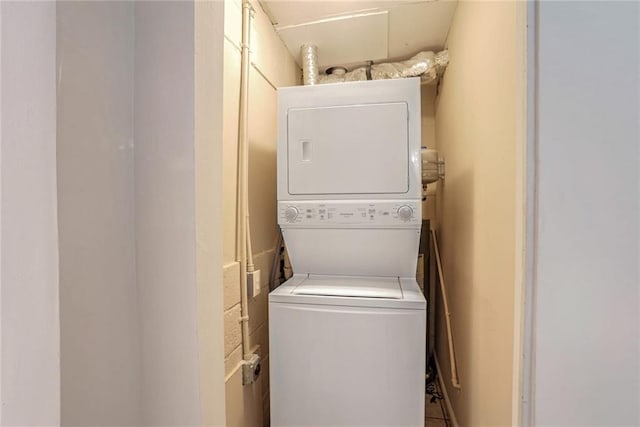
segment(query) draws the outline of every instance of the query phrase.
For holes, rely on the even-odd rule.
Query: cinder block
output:
[[[236,371],[240,369],[242,360],[243,360],[242,353],[242,345],[238,345],[225,359],[225,382],[229,380],[231,376],[233,376],[236,372]]]
[[[240,316],[241,312],[239,304],[224,312],[224,331],[225,357],[229,355],[235,348],[241,344],[241,333]]]
[[[240,293],[240,265],[237,261],[227,264],[223,268],[224,301],[224,309],[227,310],[239,303],[241,298]]]

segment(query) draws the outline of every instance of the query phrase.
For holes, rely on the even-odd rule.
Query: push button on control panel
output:
[[[410,220],[413,216],[413,210],[410,206],[406,205],[400,206],[397,210],[398,217],[404,221],[406,221]]]

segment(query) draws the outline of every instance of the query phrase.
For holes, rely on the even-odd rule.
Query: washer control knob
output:
[[[400,206],[397,210],[398,217],[404,221],[406,221],[410,220],[413,216],[413,210],[410,206],[406,205],[402,205],[404,206]]]
[[[298,209],[296,207],[290,206],[285,209],[285,213],[284,213],[286,221],[289,222],[294,222],[296,219],[299,213]]]

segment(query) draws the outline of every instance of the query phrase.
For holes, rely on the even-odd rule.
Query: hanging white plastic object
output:
[[[428,149],[424,146],[421,151],[422,157],[422,181],[423,185],[430,184],[444,178],[444,160],[440,159],[439,156],[438,151],[433,149]]]

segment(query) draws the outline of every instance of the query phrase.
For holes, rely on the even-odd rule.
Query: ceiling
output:
[[[321,71],[330,66],[359,64],[369,60],[376,61],[405,59],[421,50],[440,50],[444,46],[456,5],[456,0],[426,0],[382,1],[360,0],[343,1],[327,0],[261,0],[261,4],[273,23],[274,27],[293,56],[300,66],[300,47],[307,42],[318,46],[318,61]]]

